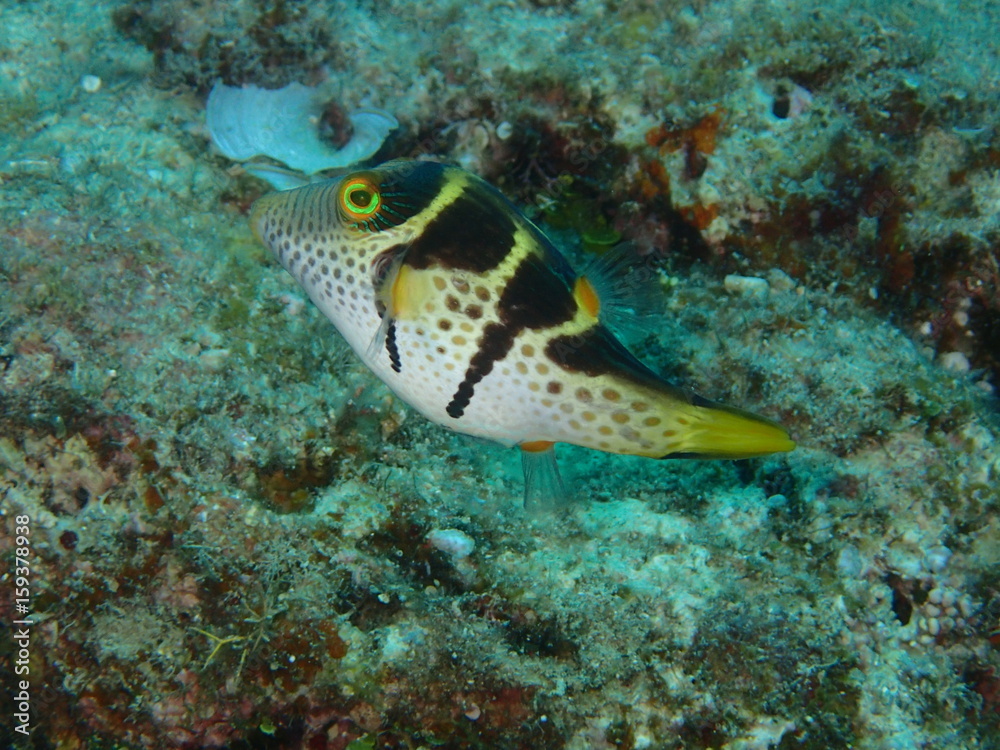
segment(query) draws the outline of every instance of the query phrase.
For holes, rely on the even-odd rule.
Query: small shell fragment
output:
[[[89,74],[82,77],[80,83],[82,89],[87,93],[95,93],[100,90],[102,83],[101,77]]]
[[[767,280],[759,277],[751,277],[731,274],[724,277],[724,287],[726,291],[735,294],[748,298],[759,300],[765,300],[768,296],[770,288]]]

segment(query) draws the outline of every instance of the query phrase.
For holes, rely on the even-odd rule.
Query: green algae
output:
[[[546,223],[557,229],[566,229],[574,231],[580,239],[584,250],[588,252],[600,254],[619,243],[622,238],[621,234],[613,228],[608,218],[604,213],[600,201],[578,186],[574,187],[574,180],[567,178],[559,183],[559,189],[550,193],[542,206],[542,215],[545,219]]]
[[[376,746],[377,738],[371,735],[365,735],[351,741],[346,747],[346,750],[374,750]]]
[[[15,133],[33,121],[39,116],[42,106],[37,95],[31,90],[12,96],[4,96],[0,110],[0,133]]]

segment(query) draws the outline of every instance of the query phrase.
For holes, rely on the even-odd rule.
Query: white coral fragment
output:
[[[392,115],[376,109],[361,109],[348,114],[354,132],[349,142],[339,149],[332,148],[319,139],[318,125],[322,102],[315,89],[294,83],[280,89],[268,90],[252,85],[231,87],[217,82],[209,95],[207,103],[207,124],[212,141],[223,155],[236,161],[245,161],[262,155],[282,163],[293,170],[308,175],[324,170],[346,167],[371,157],[398,123]]]
[[[475,542],[469,535],[458,529],[434,529],[428,534],[427,539],[431,546],[443,552],[456,561],[468,558],[475,549]]]

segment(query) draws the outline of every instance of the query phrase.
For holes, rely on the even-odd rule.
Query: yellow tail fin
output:
[[[746,458],[793,450],[796,445],[782,427],[773,421],[739,409],[700,400],[696,404],[674,403],[669,410],[669,419],[675,426],[674,435],[669,435],[662,458],[686,457],[695,458]]]

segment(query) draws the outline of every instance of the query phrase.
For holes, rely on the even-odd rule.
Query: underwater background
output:
[[[1000,748],[1000,458],[996,388],[1000,371],[1000,7],[994,2],[841,2],[538,0],[395,2],[4,0],[0,4],[0,504],[0,746],[44,748]],[[621,242],[662,287],[653,325],[629,335],[630,350],[673,383],[780,421],[799,443],[794,453],[740,462],[655,461],[560,446],[561,469],[574,501],[561,509],[525,511],[518,451],[461,436],[423,420],[370,373],[249,230],[248,207],[271,187],[213,148],[204,109],[218,82],[278,89],[294,82],[317,89],[316,131],[332,151],[361,136],[349,113],[373,107],[398,122],[367,163],[408,156],[458,164],[495,184],[554,240],[576,268]],[[15,641],[19,578],[28,578],[30,635]],[[15,716],[24,677],[29,677],[30,721]]]

